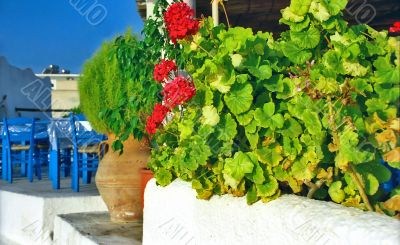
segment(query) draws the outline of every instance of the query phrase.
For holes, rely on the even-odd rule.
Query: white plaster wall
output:
[[[6,105],[7,109],[7,117],[16,117],[20,116],[25,117],[34,117],[42,119],[46,119],[51,113],[33,112],[22,112],[18,115],[15,111],[15,107],[38,109],[44,109],[51,108],[51,82],[49,78],[43,79],[36,77],[31,69],[20,69],[9,64],[5,58],[0,56],[0,102],[2,99],[3,95],[7,95]],[[1,119],[4,115],[0,115]],[[4,114],[1,111],[0,114]]]
[[[0,191],[0,236],[20,244],[41,245],[52,244],[52,239],[54,227],[54,220],[57,215],[61,214],[87,212],[107,211],[107,208],[100,196],[58,197],[46,198],[9,192],[7,191]]]
[[[363,244],[400,244],[400,221],[377,213],[366,212],[353,208],[349,208],[329,202],[318,201],[292,195],[285,195],[276,200],[265,204],[261,202],[248,206],[245,198],[237,198],[227,195],[214,197],[209,201],[197,200],[190,184],[179,180],[164,188],[156,186],[154,178],[148,183],[145,194],[143,245],[177,245],[181,244],[192,245],[239,245],[248,244],[253,245],[276,244]]]

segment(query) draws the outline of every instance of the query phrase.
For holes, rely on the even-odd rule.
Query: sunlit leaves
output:
[[[292,12],[300,16],[302,16],[308,13],[309,7],[310,9],[311,0],[292,0],[290,4],[290,8],[291,12]]]
[[[202,123],[207,125],[214,126],[218,124],[220,120],[217,109],[215,107],[211,106],[204,106],[202,110],[202,120],[201,118]]]
[[[253,89],[251,85],[252,84],[236,84],[227,95],[223,96],[226,104],[233,114],[240,114],[245,112],[249,110],[253,100],[253,96],[252,95]]]
[[[233,187],[236,187],[245,175],[252,172],[255,164],[257,163],[257,157],[252,153],[245,153],[239,152],[235,154],[234,158],[229,158],[225,160],[225,164],[223,172],[229,185]]]

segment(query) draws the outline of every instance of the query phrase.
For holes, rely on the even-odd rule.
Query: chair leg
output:
[[[64,178],[70,176],[71,172],[71,154],[70,150],[66,149],[67,150],[63,150],[63,165],[61,171],[62,171],[61,176]]]
[[[9,183],[12,183],[13,181],[13,173],[12,169],[11,154],[7,154],[7,179]]]
[[[35,162],[35,173],[39,181],[40,180],[42,179],[41,162],[41,150],[39,149],[35,149],[35,153],[34,157],[35,161],[34,164]]]
[[[72,172],[71,185],[72,189],[76,192],[79,192],[79,167],[78,158],[78,154],[75,150],[73,156],[72,168]]]
[[[20,152],[21,162],[20,173],[21,177],[26,177],[27,175],[26,171],[27,171],[26,155],[26,151],[22,151]],[[21,144],[24,145],[24,143]]]
[[[28,178],[30,182],[33,182],[33,171],[34,169],[33,162],[34,158],[33,160],[33,154],[29,153],[28,154],[28,169],[27,174],[28,172]]]
[[[2,150],[2,178],[3,180],[7,180],[8,179],[7,174],[8,174],[7,165],[7,152],[5,146],[6,145],[3,145]]]
[[[59,152],[56,150],[51,150],[50,153],[50,161],[49,166],[53,189],[60,189],[60,176],[59,165],[60,167],[59,160]]]
[[[83,153],[82,156],[82,180],[83,184],[88,184],[89,182],[89,178],[88,174],[89,176],[88,165],[88,155],[87,153]]]

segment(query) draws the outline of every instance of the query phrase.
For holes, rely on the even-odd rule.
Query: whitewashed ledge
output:
[[[145,199],[143,233],[143,245],[234,245],[297,244],[347,244],[356,245],[377,244],[400,245],[400,221],[377,213],[366,212],[353,208],[349,208],[329,202],[318,201],[292,195],[285,195],[276,200],[266,203],[258,202],[250,206],[246,204],[246,198],[236,198],[228,195],[212,197],[209,201],[200,200],[196,199],[196,194],[189,183],[177,180],[165,188],[156,185],[154,178],[147,185],[145,193]]]

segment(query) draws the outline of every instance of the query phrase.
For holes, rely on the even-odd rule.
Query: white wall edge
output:
[[[258,202],[250,206],[246,202],[246,197],[239,198],[228,195],[212,197],[209,201],[200,200],[196,199],[196,194],[189,183],[177,180],[166,187],[157,186],[154,178],[147,184],[145,195],[143,245],[178,245],[182,244],[189,245],[236,245],[249,244],[253,245],[276,244],[343,244],[400,244],[400,220],[379,214],[346,207],[330,202],[319,201],[293,195],[284,195],[276,200],[266,203]]]

